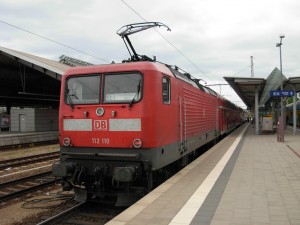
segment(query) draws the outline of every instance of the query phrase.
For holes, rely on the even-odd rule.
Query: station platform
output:
[[[37,132],[26,132],[22,133],[18,132],[2,132],[4,131],[0,132],[0,147],[10,146],[27,144],[40,142],[57,141],[58,141],[58,131]]]
[[[295,136],[290,128],[285,131],[285,142],[277,142],[277,134],[268,134],[256,135],[254,126],[247,123],[240,127],[193,162],[150,193],[110,221],[106,225],[138,225],[142,224],[155,225],[185,225],[189,224],[198,225],[206,224],[219,225],[238,225],[251,224],[264,225],[268,224],[279,225],[300,224],[300,131]]]

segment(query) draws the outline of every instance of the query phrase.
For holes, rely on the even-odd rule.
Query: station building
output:
[[[1,135],[0,146],[21,144],[24,142],[46,141],[50,139],[58,140],[58,115],[61,77],[66,70],[71,67],[82,65],[86,66],[91,64],[63,55],[56,61],[37,56],[6,48],[0,46],[0,128]],[[27,138],[20,138],[20,133],[23,133]]]

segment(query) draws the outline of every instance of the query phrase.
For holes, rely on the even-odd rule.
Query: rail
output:
[[[7,201],[25,194],[45,187],[54,184],[59,180],[52,176],[52,172],[46,172],[44,173],[43,173],[15,180],[3,183],[0,184],[0,188],[1,192],[0,197],[0,201]]]
[[[37,155],[30,156],[18,158],[7,160],[0,161],[0,170],[5,170],[5,169],[19,166],[26,165],[30,164],[47,160],[51,160],[59,157],[59,152],[51,152],[53,153],[48,153]]]

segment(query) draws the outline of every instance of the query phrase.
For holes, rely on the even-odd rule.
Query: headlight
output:
[[[133,142],[133,146],[136,148],[140,148],[142,145],[142,141],[139,139],[135,139]]]
[[[70,146],[71,142],[70,138],[64,138],[63,141],[63,145],[66,146]]]
[[[102,107],[100,107],[96,109],[96,115],[101,116],[103,115],[105,111],[104,110]]]

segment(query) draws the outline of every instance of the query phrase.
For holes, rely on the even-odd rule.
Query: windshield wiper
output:
[[[68,101],[70,105],[71,109],[74,109],[74,104],[72,100],[71,96],[74,96],[76,99],[77,96],[73,94],[69,94],[69,91],[71,90],[67,89],[66,88],[65,93],[67,96]]]
[[[129,104],[130,109],[131,108],[133,103],[134,103],[135,98],[139,96],[141,88],[141,85],[142,77],[139,81],[138,85],[137,86],[137,91],[134,96],[130,103]]]

